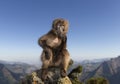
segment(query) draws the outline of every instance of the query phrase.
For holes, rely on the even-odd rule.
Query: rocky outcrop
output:
[[[41,71],[43,70],[37,70],[30,75],[26,76],[26,78],[21,81],[21,84],[28,84],[29,81],[29,84],[35,83],[36,84],[83,84],[78,80],[80,79],[78,79],[82,70],[82,68],[83,67],[79,66],[78,67],[72,70],[68,75],[68,76],[62,78],[60,75],[60,68],[58,67],[52,67],[48,69],[48,76],[47,80],[43,82],[41,79]]]
[[[61,78],[60,73],[60,69],[57,67],[52,67],[48,69],[48,77],[46,81],[45,79],[44,83],[41,79],[41,71],[43,70],[39,69],[41,70],[37,70],[30,75],[28,76],[23,80],[22,81],[21,83],[23,84],[27,84],[29,83],[27,82],[32,82],[28,84],[32,84],[34,82],[36,82],[36,84],[72,84],[70,80],[67,76],[65,78]],[[32,80],[29,80],[30,79]]]
[[[48,74],[49,72],[48,77],[48,79],[47,80],[43,82],[40,77],[41,77],[41,70],[37,70],[31,74],[26,76],[21,82],[20,84],[109,84],[108,80],[107,79],[102,77],[101,78],[99,77],[91,78],[88,80],[87,78],[85,82],[84,80],[84,83],[79,80],[79,78],[81,75],[82,70],[82,66],[78,65],[80,66],[78,66],[71,71],[68,75],[69,76],[67,76],[63,78],[60,76],[60,71],[59,67],[52,67],[48,69]]]

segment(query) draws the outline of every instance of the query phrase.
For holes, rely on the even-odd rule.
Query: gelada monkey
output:
[[[42,80],[48,79],[47,78],[47,70],[49,67],[56,66],[60,67],[61,71],[61,77],[65,77],[67,74],[67,70],[70,60],[70,56],[68,50],[66,48],[67,37],[68,27],[68,21],[64,19],[60,19],[62,18],[58,19],[55,19],[52,24],[52,29],[46,34],[39,38],[38,42],[41,47],[43,48],[43,51],[41,56],[42,64],[42,77],[41,75]]]

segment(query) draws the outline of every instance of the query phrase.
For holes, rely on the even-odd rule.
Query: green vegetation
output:
[[[79,66],[72,70],[69,75],[68,75],[71,80],[72,84],[83,84],[83,83],[79,81],[79,77],[82,71],[82,66],[79,65]]]
[[[96,78],[91,78],[87,80],[86,84],[109,84],[108,80],[104,78],[100,77]]]

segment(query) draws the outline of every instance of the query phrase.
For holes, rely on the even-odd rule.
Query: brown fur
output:
[[[69,64],[70,58],[68,50],[66,48],[67,37],[66,35],[68,31],[68,22],[66,20],[62,19],[56,19],[53,21],[52,28],[47,34],[46,34],[41,37],[38,41],[39,45],[43,48],[43,51],[41,56],[42,64],[42,78],[43,80],[47,78],[46,76],[48,67],[55,66],[59,66],[61,69],[61,75],[62,77],[66,76],[66,72]]]

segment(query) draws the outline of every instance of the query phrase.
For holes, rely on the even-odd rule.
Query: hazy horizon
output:
[[[42,64],[40,60],[35,60],[31,62],[29,59],[29,61],[25,60],[11,60],[3,59],[1,60],[0,61],[2,63],[10,63],[8,64],[12,63],[10,64],[19,63],[25,63],[33,65],[36,65],[38,68],[39,66],[37,65],[41,65]],[[87,61],[92,62],[100,62],[109,60],[113,58],[117,58],[119,56],[114,56],[116,57],[110,57],[104,58],[100,58],[96,59],[98,58],[92,59],[87,59],[77,60],[73,59],[74,62],[82,63],[85,62],[89,62]]]
[[[67,1],[69,0],[62,1],[64,0],[58,1],[54,0],[48,1],[34,0],[1,0],[0,3],[0,56],[0,60],[17,61],[24,62],[39,63],[40,61],[40,57],[42,50],[42,49],[38,44],[37,42],[39,37],[40,37],[46,33],[51,29],[52,21],[56,18],[64,18],[68,20],[70,25],[69,26],[68,38],[67,47],[70,53],[72,59],[77,61],[87,59],[111,58],[120,55],[120,5],[120,1],[118,0],[85,0]]]

